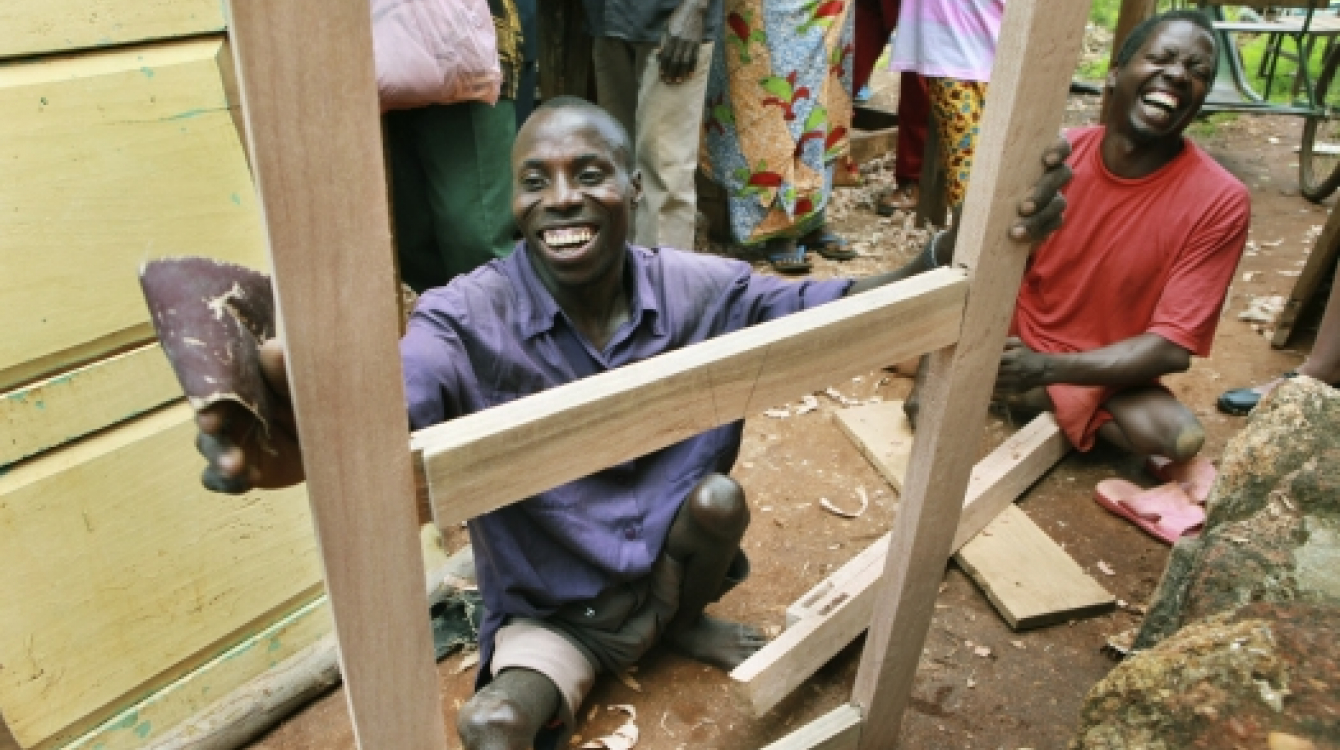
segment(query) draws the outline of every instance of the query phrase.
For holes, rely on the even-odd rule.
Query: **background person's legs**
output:
[[[944,78],[927,78],[930,104],[935,114],[941,161],[945,179],[948,208],[951,212],[961,205],[965,196],[980,128],[987,87],[985,83]]]
[[[1125,450],[1139,454],[1164,456],[1177,462],[1189,460],[1198,454],[1205,441],[1205,429],[1190,410],[1167,391],[1159,387],[1148,386],[1127,389],[1114,395],[1103,405],[1114,419],[1100,427],[1097,434],[1102,439]]]
[[[694,177],[697,164],[703,110],[713,44],[703,43],[693,75],[686,82],[671,85],[661,81],[658,45],[633,43],[604,38],[594,40],[593,53],[600,104],[627,128],[634,144],[636,167],[642,174],[644,197],[636,209],[634,243],[646,246],[665,246],[692,251],[697,210]]]
[[[423,211],[431,223],[432,242],[417,239],[413,255],[436,255],[431,276],[410,273],[403,264],[410,253],[401,249],[402,275],[416,291],[446,284],[452,277],[469,272],[493,259],[506,256],[513,248],[513,220],[511,214],[511,147],[515,137],[515,110],[511,99],[501,99],[493,106],[476,102],[426,107],[409,111],[415,159],[422,174],[423,198],[405,206],[399,192],[393,195],[396,215],[397,243],[400,247],[402,226],[414,228],[417,234],[424,217],[411,215],[411,211]],[[430,261],[424,258],[414,261],[429,269]],[[397,190],[402,186],[398,177],[393,184]],[[399,168],[399,159],[392,170]]]

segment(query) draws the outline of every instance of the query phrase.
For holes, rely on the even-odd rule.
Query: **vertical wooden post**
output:
[[[356,740],[366,750],[447,750],[424,593],[398,338],[397,287],[394,277],[367,0],[230,0],[231,28],[254,172],[268,234],[289,374],[306,461],[306,470]]]
[[[978,456],[987,406],[1028,250],[1007,238],[1008,229],[1017,221],[1017,203],[1041,173],[1040,154],[1057,138],[1071,74],[1075,68],[1089,4],[1081,0],[1012,0],[1007,6],[954,262],[969,269],[971,289],[958,344],[934,353],[904,495],[896,520],[881,591],[852,696],[865,718],[859,746],[863,750],[887,750],[898,745],[900,727],[958,521],[971,470]]]

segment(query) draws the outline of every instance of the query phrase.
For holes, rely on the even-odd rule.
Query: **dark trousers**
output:
[[[514,107],[511,99],[501,99],[493,106],[476,102],[431,106],[387,113],[383,118],[390,172],[395,238],[402,280],[417,292],[446,284],[455,275],[467,273],[490,260],[506,256],[513,248],[510,153],[516,130]]]
[[[928,136],[930,109],[926,80],[914,72],[902,72],[900,80],[900,97],[898,109],[898,138],[895,173],[899,183],[919,181]],[[901,0],[857,0],[855,10],[854,92],[866,85],[877,61],[897,25]]]

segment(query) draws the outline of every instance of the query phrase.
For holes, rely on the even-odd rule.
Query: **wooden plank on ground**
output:
[[[400,327],[372,46],[371,17],[367,0],[229,0],[231,28],[252,163],[265,218],[280,321],[309,488],[356,741],[365,750],[447,750],[428,618],[424,617],[423,571],[398,339]]]
[[[1108,610],[1114,605],[1116,599],[1085,573],[1063,549],[1021,512],[1009,505],[998,510],[999,515],[955,554],[955,560],[967,570],[1014,629],[1032,628]],[[899,401],[852,407],[835,412],[840,426],[895,488],[901,490],[912,442],[912,432]],[[974,483],[982,470],[992,474],[1012,469],[1017,458],[1031,461],[1043,473],[1067,450],[1057,430],[1049,451],[1021,451],[1013,447],[974,468]],[[1045,418],[1037,425],[1051,427],[1055,422]]]
[[[136,272],[145,259],[194,253],[256,267],[265,259],[251,176],[232,115],[220,63],[227,55],[221,37],[118,50],[0,65],[0,159],[6,179],[0,181],[0,346],[0,392],[154,338]]]
[[[990,393],[1028,252],[1007,237],[1017,218],[1017,207],[1041,173],[1041,165],[1033,159],[1056,140],[1087,17],[1088,3],[1011,0],[1006,9],[953,263],[968,269],[972,285],[958,344],[929,355],[930,369],[922,399],[919,431],[892,535],[888,561],[852,697],[865,715],[859,747],[863,750],[889,750],[898,746],[902,716],[907,705],[946,559],[952,546],[986,414]]]
[[[767,746],[762,750],[854,750],[857,746],[861,725],[861,715],[859,709],[849,704],[844,704],[812,722],[805,725],[783,738]]]
[[[948,344],[957,337],[965,292],[961,270],[941,269],[923,275],[620,368],[416,432],[413,443],[432,494],[435,521],[445,527],[781,403],[809,390],[820,390],[840,380],[890,364],[918,352]],[[580,444],[558,438],[581,433]]]
[[[1287,346],[1298,319],[1326,279],[1337,268],[1337,260],[1340,256],[1340,213],[1332,208],[1321,233],[1316,240],[1309,256],[1286,301],[1277,321],[1271,344],[1276,348]]]
[[[41,54],[222,32],[225,26],[221,4],[215,0],[5,0],[0,6],[0,58]]]
[[[839,426],[892,486],[901,493],[915,434],[903,409],[904,401],[890,401],[841,409],[833,413]]]
[[[891,535],[886,534],[804,595],[787,610],[789,628],[730,673],[757,714],[766,713],[863,632],[870,622],[880,581],[886,566]],[[974,468],[953,546],[955,551],[972,538],[1067,453],[1069,446],[1051,414],[1042,414],[1004,442]]]
[[[955,560],[982,589],[995,607],[1015,630],[1039,627],[1108,611],[1115,607],[1115,597],[1084,571],[1072,558],[1017,506],[1011,505],[956,553]]]
[[[128,704],[189,672],[264,622],[290,611],[319,593],[321,574],[303,488],[225,498],[205,491],[198,482],[203,463],[194,447],[195,428],[191,409],[182,403],[18,465],[0,477],[0,559],[5,561],[5,593],[0,602],[0,711],[22,746],[61,744],[83,734]]]
[[[50,379],[34,383],[0,395],[0,467],[142,414],[182,395],[180,387],[158,344],[150,344],[91,364]]]

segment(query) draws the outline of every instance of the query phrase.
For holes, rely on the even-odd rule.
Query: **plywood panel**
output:
[[[181,396],[181,390],[160,346],[152,343],[44,381],[40,381],[0,395],[0,467],[136,416]]]
[[[89,733],[64,746],[62,750],[137,750],[179,734],[179,725],[214,707],[216,702],[251,684],[261,675],[269,676],[271,670],[282,664],[277,673],[285,673],[301,654],[318,644],[317,650],[330,653],[329,664],[335,663],[332,627],[327,599],[323,594],[290,615],[255,633],[202,666],[140,702],[131,705]],[[338,681],[338,669],[333,679]]]
[[[222,31],[225,25],[221,2],[217,0],[5,0],[0,5],[0,58],[130,43]]]
[[[321,576],[304,489],[230,497],[205,492],[197,482],[202,463],[193,446],[194,426],[191,409],[179,404],[26,463],[0,477],[0,560],[5,560],[5,596],[0,598],[0,707],[7,724],[24,747],[53,738],[74,738],[121,707],[127,695],[146,695],[218,653],[240,631],[259,627],[315,595]]]
[[[226,53],[220,39],[205,39],[0,66],[0,205],[0,391],[153,336],[135,273],[146,258],[197,253],[253,266],[264,262],[264,249],[249,170],[231,112],[218,60]]]

